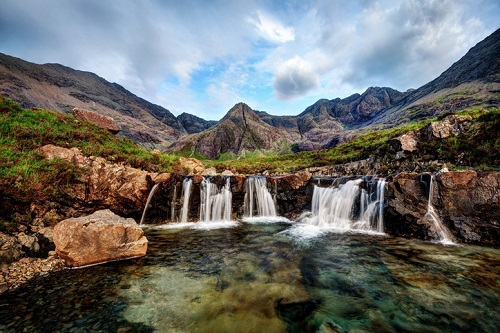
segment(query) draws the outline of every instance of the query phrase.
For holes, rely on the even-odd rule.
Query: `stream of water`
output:
[[[298,232],[290,233],[296,226],[288,223],[254,224],[238,222],[231,228],[208,230],[186,228],[170,229],[144,229],[149,242],[148,254],[142,258],[79,269],[56,272],[35,279],[18,289],[0,296],[0,332],[294,332],[498,332],[500,288],[500,249],[468,245],[454,246],[377,235],[354,233],[326,233],[310,238]]]

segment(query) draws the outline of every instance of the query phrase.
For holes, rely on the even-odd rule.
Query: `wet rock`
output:
[[[440,186],[439,205],[440,210],[443,221],[457,231],[461,239],[466,242],[475,242],[497,244],[500,237],[500,172],[453,171],[439,174],[437,178]]]
[[[215,168],[213,167],[205,169],[202,173],[203,176],[213,176],[217,175],[217,172]]]
[[[79,108],[73,108],[72,112],[75,118],[82,120],[88,121],[96,125],[101,128],[108,129],[111,133],[116,134],[121,131],[121,127],[113,118],[106,116],[87,110]]]
[[[100,210],[91,215],[78,218],[73,218],[62,221],[54,228],[54,235],[53,237],[57,253],[61,259],[64,259],[67,265],[75,267],[101,263],[117,260],[139,257],[145,255],[147,250],[147,240],[142,230],[133,219],[129,219],[122,218],[108,210]]]

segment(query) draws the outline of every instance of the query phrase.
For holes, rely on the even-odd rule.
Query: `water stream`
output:
[[[429,193],[427,209],[427,212],[424,218],[432,222],[435,228],[436,232],[438,236],[438,241],[444,244],[450,245],[455,244],[452,239],[453,239],[451,233],[444,225],[441,220],[432,203],[432,199],[434,194],[435,186],[434,175],[430,175]]]
[[[148,196],[145,207],[144,208],[139,225],[142,225],[144,221],[145,216],[149,205],[160,183],[156,183],[152,188]]]
[[[0,296],[0,331],[8,333],[23,332],[309,332],[498,332],[500,288],[500,249],[476,246],[450,247],[438,244],[377,235],[342,233],[329,233],[313,238],[289,235],[285,232],[294,227],[289,224],[254,224],[242,223],[228,229],[206,230],[184,229],[144,229],[149,242],[147,257],[73,270],[66,270],[35,279],[18,289]]]

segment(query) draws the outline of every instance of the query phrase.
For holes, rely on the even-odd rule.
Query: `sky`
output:
[[[166,108],[176,115],[187,112],[209,120],[219,120],[236,103],[245,101],[251,108],[277,115],[296,115],[321,98],[344,98],[356,93],[361,93],[371,86],[386,86],[402,91],[419,87],[435,78],[463,56],[472,47],[500,27],[500,0],[289,0],[66,0],[2,0],[0,15],[0,52],[36,63],[59,63],[76,69],[93,72],[111,82],[116,82],[140,97]]]

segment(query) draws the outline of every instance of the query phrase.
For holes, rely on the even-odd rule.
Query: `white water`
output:
[[[432,204],[432,200],[434,192],[435,183],[434,182],[434,175],[431,175],[430,180],[429,190],[428,207],[427,212],[424,217],[424,219],[426,218],[430,221],[432,221],[435,227],[437,233],[439,237],[439,242],[443,244],[455,244],[452,239],[451,233],[443,224],[438,214],[435,210],[434,206]]]
[[[316,237],[327,231],[346,232],[359,232],[380,234],[384,231],[383,220],[383,215],[385,184],[385,180],[377,180],[376,190],[372,193],[360,188],[363,179],[351,180],[337,187],[322,188],[315,185],[311,205],[311,212],[302,214],[298,219],[299,224],[288,233],[304,238]],[[359,199],[359,212],[356,208]]]
[[[266,183],[267,181],[265,177],[247,177],[245,184],[244,211],[245,218],[250,218],[254,217],[254,212],[256,211],[258,217],[277,217],[275,202],[272,195],[267,188]]]
[[[357,229],[376,231],[382,233],[384,232],[383,215],[384,200],[386,181],[383,179],[378,179],[377,182],[376,191],[372,193],[368,193],[365,189],[361,189],[359,221],[354,224]]]
[[[177,187],[178,186],[174,185],[174,190],[172,199],[171,204],[171,220],[174,221],[175,219],[175,213],[176,213],[175,209],[177,198]]]
[[[231,221],[231,213],[232,195],[230,185],[230,179],[226,178],[226,184],[220,189],[218,189],[216,184],[211,183],[210,178],[205,178],[202,182],[200,188],[200,222],[205,223],[225,221]]]
[[[142,225],[144,220],[147,209],[152,198],[154,194],[160,183],[156,183],[152,188],[148,196],[145,207],[144,208],[143,212],[139,225]]]
[[[181,221],[179,222],[183,223],[187,222],[188,217],[189,203],[191,191],[192,179],[190,178],[185,178],[183,182],[183,190],[182,194],[183,198],[183,204],[181,212]]]

